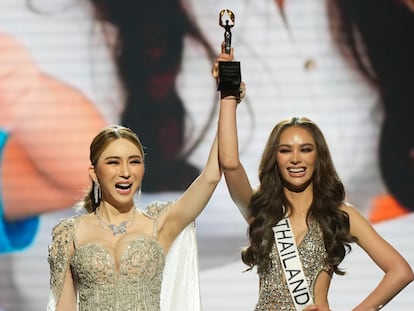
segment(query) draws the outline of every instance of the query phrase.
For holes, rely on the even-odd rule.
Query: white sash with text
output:
[[[295,305],[296,311],[302,311],[307,306],[313,304],[313,300],[309,290],[309,286],[304,273],[300,259],[297,247],[290,224],[289,218],[283,218],[272,228],[275,237],[275,241],[278,251],[280,260],[292,299]]]

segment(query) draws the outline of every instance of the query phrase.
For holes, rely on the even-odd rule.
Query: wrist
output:
[[[221,100],[222,103],[233,103],[237,104],[241,101],[239,97],[233,96],[224,96],[226,97],[222,97]]]
[[[240,103],[241,99],[240,95],[240,91],[221,91],[220,94],[221,100],[224,101],[233,101],[237,103],[237,104]]]

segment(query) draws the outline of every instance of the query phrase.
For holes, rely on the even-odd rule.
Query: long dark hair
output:
[[[381,130],[379,152],[380,167],[383,179],[389,191],[399,202],[403,206],[414,211],[414,198],[413,194],[414,184],[414,131],[412,119],[414,115],[414,90],[413,86],[414,76],[414,14],[403,1],[395,0],[335,0],[328,2],[334,36],[338,43],[340,50],[356,67],[363,75],[377,87],[380,93],[385,114]]]
[[[311,217],[317,221],[321,227],[328,256],[327,262],[335,273],[343,274],[338,266],[350,248],[349,244],[355,240],[350,234],[349,216],[339,208],[344,203],[345,193],[343,185],[335,170],[325,138],[317,125],[310,120],[302,117],[283,120],[274,127],[269,137],[262,156],[259,169],[259,176],[260,186],[253,196],[250,205],[253,220],[249,227],[250,246],[242,252],[242,261],[250,267],[256,266],[260,269],[264,269],[270,262],[269,254],[274,243],[274,237],[272,228],[284,215],[283,205],[289,208],[289,203],[283,192],[283,182],[277,168],[275,153],[275,146],[279,144],[281,133],[286,129],[293,126],[306,129],[314,138],[316,145],[317,157],[315,171],[312,178],[313,186],[313,200],[306,219]]]
[[[108,22],[116,28],[117,33],[114,51],[114,57],[126,95],[126,104],[121,117],[121,123],[129,127],[139,134],[150,155],[147,165],[151,173],[145,184],[143,191],[157,191],[182,190],[186,188],[198,174],[198,169],[183,164],[188,157],[201,141],[214,116],[217,105],[212,102],[211,111],[199,137],[192,139],[193,145],[184,150],[185,140],[185,125],[189,124],[184,104],[176,89],[176,81],[181,65],[185,37],[189,36],[199,42],[206,51],[209,58],[213,60],[216,54],[211,47],[187,9],[180,0],[125,1],[121,0],[89,0],[95,9],[98,21]]]

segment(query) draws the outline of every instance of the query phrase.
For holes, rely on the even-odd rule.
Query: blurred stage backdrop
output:
[[[412,204],[402,190],[414,187],[412,180],[413,168],[407,165],[404,172],[399,172],[399,159],[392,163],[402,184],[396,184],[382,161],[387,155],[381,155],[388,110],[376,86],[358,69],[349,53],[344,52],[338,40],[344,37],[336,16],[322,0],[287,1],[282,10],[274,0],[253,1],[241,0],[236,1],[158,0],[153,1],[21,0],[2,0],[0,7],[0,128],[9,133],[10,138],[3,148],[2,173],[20,160],[9,151],[14,133],[22,134],[17,143],[26,153],[27,160],[41,165],[42,182],[30,184],[29,171],[15,169],[20,182],[11,191],[5,173],[0,184],[22,202],[30,189],[38,185],[39,195],[26,205],[4,204],[4,211],[11,208],[40,213],[40,227],[32,245],[19,252],[0,254],[0,311],[36,311],[45,309],[49,288],[47,252],[52,227],[59,219],[73,214],[73,206],[85,189],[76,189],[77,196],[63,190],[60,201],[58,180],[87,186],[88,149],[89,137],[101,124],[121,123],[135,129],[146,147],[147,157],[147,175],[144,179],[140,207],[153,200],[174,200],[199,172],[203,165],[216,128],[218,99],[210,68],[222,42],[224,30],[218,23],[218,12],[223,9],[231,9],[237,18],[232,29],[236,60],[241,61],[242,77],[247,85],[247,96],[238,111],[241,156],[251,180],[257,186],[257,169],[267,136],[280,119],[292,116],[307,116],[320,125],[330,146],[334,161],[348,191],[348,200],[374,222],[376,228],[414,265],[414,249],[410,240],[414,233]],[[205,210],[197,220],[202,298],[205,311],[252,310],[256,301],[258,283],[255,271],[246,273],[239,254],[240,248],[246,244],[246,224],[230,199],[223,179]],[[348,273],[342,277],[334,276],[330,298],[332,311],[349,310],[362,299],[381,277],[381,272],[356,245],[342,265]],[[387,306],[387,310],[409,310],[414,302],[412,284]],[[32,73],[45,76],[49,82],[37,92],[53,99],[31,98],[23,90],[40,87],[28,78]],[[407,147],[399,147],[401,137],[396,130],[390,149],[409,158]],[[75,169],[84,173],[77,183]],[[75,162],[70,155],[75,149],[77,158]],[[408,112],[400,109],[401,119]],[[79,166],[69,170],[69,163]],[[117,35],[123,38],[117,43]]]

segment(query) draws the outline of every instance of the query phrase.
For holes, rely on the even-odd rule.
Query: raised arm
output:
[[[221,178],[221,172],[218,161],[218,148],[217,135],[216,135],[212,144],[206,164],[200,175],[195,180],[176,202],[174,202],[165,216],[166,218],[162,231],[160,233],[171,244],[177,235],[200,214],[208,202],[212,194]]]
[[[378,266],[385,273],[383,278],[372,292],[357,306],[352,311],[373,310],[378,310],[384,306],[414,279],[413,271],[408,263],[399,253],[399,252],[379,235],[368,221],[352,206],[347,205],[343,209],[348,213],[350,221],[351,234],[358,238],[358,244],[362,247]]]
[[[219,153],[219,162],[225,177],[226,182],[231,198],[237,206],[245,219],[248,221],[250,216],[249,205],[253,191],[245,170],[239,158],[238,138],[237,129],[237,118],[236,120],[238,102],[234,96],[228,96],[220,99],[219,120],[218,131]],[[230,55],[223,53],[218,56],[218,61],[231,61],[233,58],[233,49]],[[241,85],[242,93],[242,98],[245,91],[245,86],[243,82]]]

